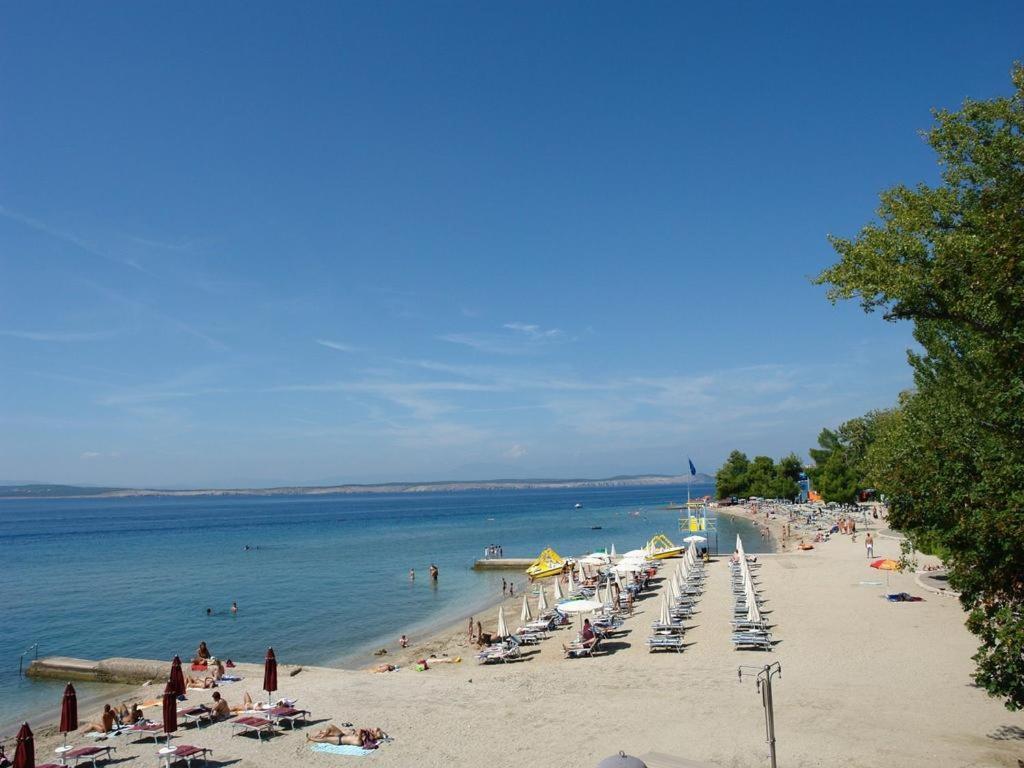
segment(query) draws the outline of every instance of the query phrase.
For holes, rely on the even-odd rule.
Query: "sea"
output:
[[[664,531],[673,541],[690,534],[679,531],[679,512],[664,508],[687,497],[685,485],[580,489],[468,491],[441,493],[310,495],[233,497],[162,497],[0,500],[0,735],[9,735],[17,721],[57,709],[63,684],[26,679],[18,670],[36,655],[97,659],[118,656],[158,659],[190,658],[201,639],[217,657],[258,663],[271,645],[283,664],[368,666],[373,648],[393,644],[403,632],[413,640],[495,604],[504,577],[524,590],[527,578],[520,571],[476,571],[471,568],[488,546],[501,546],[505,557],[533,557],[549,545],[565,556],[615,547],[619,553],[643,546],[651,536]],[[737,531],[751,552],[765,547],[751,522],[722,515],[708,545],[729,553]],[[101,693],[104,685],[76,685],[84,697]],[[440,569],[436,584],[427,577],[431,563]],[[693,497],[713,492],[712,487],[693,487]]]

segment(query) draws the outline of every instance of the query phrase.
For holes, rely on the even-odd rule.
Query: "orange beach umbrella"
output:
[[[897,571],[901,568],[899,562],[891,559],[881,558],[870,563],[870,567],[881,570]]]

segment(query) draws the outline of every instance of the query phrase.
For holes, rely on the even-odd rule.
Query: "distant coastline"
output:
[[[190,497],[331,495],[365,493],[394,494],[412,493],[546,489],[577,489],[687,485],[714,485],[714,478],[701,472],[696,475],[660,475],[656,474],[617,476],[600,479],[503,479],[475,481],[402,482],[378,484],[349,484],[318,486],[283,486],[268,488],[192,489],[160,489],[97,487],[51,484],[32,484],[0,486],[0,499],[69,498]]]

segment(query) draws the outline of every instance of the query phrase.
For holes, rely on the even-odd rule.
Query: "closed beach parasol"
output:
[[[563,596],[560,585],[560,579],[556,577],[554,584],[554,598],[556,602],[562,599]]]
[[[612,543],[610,551],[610,555],[612,558],[616,557],[616,552],[615,545],[616,544]]]
[[[570,597],[575,590],[573,574],[574,569],[575,568],[571,567],[568,572],[567,591]]]
[[[278,684],[277,679],[277,660],[273,648],[268,648],[265,660],[263,690],[268,693],[268,701],[272,700],[273,694],[277,689]]]
[[[498,614],[497,635],[502,638],[508,637],[510,633],[508,632],[504,614],[503,607],[499,606]]]
[[[545,590],[543,584],[540,587],[537,603],[537,607],[538,613],[542,614],[548,610],[548,605],[547,603]]]
[[[671,619],[669,603],[669,599],[667,595],[664,595],[662,602],[661,611],[659,619],[659,623],[663,625],[667,625],[671,623]]]
[[[73,685],[69,682],[66,687],[63,694],[60,715],[60,723],[59,730],[64,736],[64,745],[66,746],[67,738],[67,734],[78,729],[77,696]]]
[[[16,739],[16,746],[12,768],[35,768],[34,737],[26,721],[19,730]]]
[[[168,735],[168,742],[170,738],[170,734],[177,730],[177,696],[172,682],[168,681],[162,696],[162,724],[164,733]]]
[[[524,593],[523,598],[523,602],[521,614],[521,620],[524,622],[528,622],[532,620],[532,616],[529,605],[527,595],[528,594]]]
[[[176,696],[181,696],[185,694],[186,689],[181,660],[179,656],[175,655],[172,661],[171,671],[169,680],[174,688]]]
[[[900,569],[899,562],[891,559],[886,559],[882,558],[874,561],[870,563],[870,567],[882,570],[896,571]]]

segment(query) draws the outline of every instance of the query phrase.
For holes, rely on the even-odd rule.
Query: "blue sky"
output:
[[[936,164],[917,132],[929,125],[929,109],[1008,92],[1010,63],[1023,55],[1024,6],[1017,2],[828,4],[396,3],[338,4],[5,3],[0,16],[0,480],[172,486],[556,476],[682,471],[687,454],[710,473],[732,447],[776,456],[812,445],[819,429],[891,402],[911,381],[905,362],[910,330],[829,302],[807,279],[835,259],[825,235],[853,233],[871,217],[882,187],[936,178]]]

